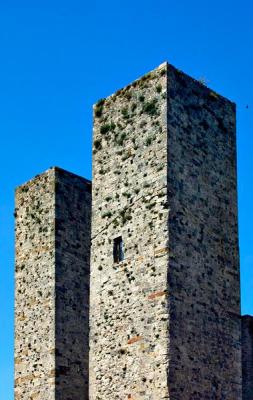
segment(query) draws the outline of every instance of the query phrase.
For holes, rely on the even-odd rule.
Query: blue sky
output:
[[[253,38],[253,4],[251,0],[229,1],[171,0],[130,0],[123,2],[114,0],[100,1],[54,0],[20,1],[1,1],[0,10],[0,178],[1,191],[0,198],[0,400],[13,400],[13,342],[14,260],[14,188],[50,166],[57,165],[91,179],[91,152],[92,104],[100,98],[105,97],[158,65],[166,60],[196,78],[204,77],[210,87],[237,103],[238,156],[239,208],[242,294],[242,313],[253,313],[253,208],[250,203],[253,193],[253,82],[252,78],[253,64],[252,42]]]

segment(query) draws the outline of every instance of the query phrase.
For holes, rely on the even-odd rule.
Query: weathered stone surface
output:
[[[168,363],[167,351],[169,310],[166,296],[158,296],[151,301],[150,296],[157,292],[165,291],[167,287],[168,246],[167,167],[167,131],[166,127],[167,107],[166,103],[167,89],[166,69],[162,67],[102,102],[94,108],[94,132],[93,179],[92,240],[90,330],[90,399],[159,399],[168,397],[167,375]],[[123,248],[125,259],[117,265],[113,261],[113,239],[121,235],[123,239]],[[102,109],[101,117],[96,117]]]
[[[243,393],[242,400],[253,400],[253,317],[248,315],[242,316],[242,373]]]
[[[125,399],[140,400],[241,400],[243,375],[243,399],[252,399],[253,371],[252,317],[242,317],[242,364],[236,185],[235,105],[166,63],[95,105],[94,110],[92,234],[90,306],[89,297],[91,186],[89,181],[54,167],[16,190],[16,219],[15,400],[121,400]],[[88,325],[90,325],[90,363],[88,367]],[[90,379],[90,392],[88,397],[88,375]]]
[[[90,317],[90,400],[118,399],[153,400],[168,398],[172,400],[205,399],[241,400],[241,338],[236,183],[235,105],[166,63],[155,70],[109,97],[98,102],[94,110],[92,233]],[[113,263],[113,240],[119,237],[123,239],[124,261]]]
[[[241,398],[241,343],[240,298],[237,215],[236,158],[235,115],[235,104],[213,93],[209,89],[169,66],[168,76],[168,202],[170,210],[169,217],[169,255],[168,284],[170,313],[169,352],[170,357],[169,382],[172,399],[214,399],[236,400]]]
[[[17,189],[16,194],[16,288],[15,311],[15,399],[58,400],[84,400],[88,399],[88,330],[90,238],[91,183],[86,180],[58,168],[52,168]]]

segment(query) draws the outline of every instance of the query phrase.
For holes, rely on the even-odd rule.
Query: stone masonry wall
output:
[[[88,376],[89,300],[90,249],[91,209],[91,183],[83,178],[57,168],[56,173],[56,273],[56,324],[55,328],[56,342],[56,400],[88,400]]]
[[[125,400],[196,400],[200,399],[241,400],[241,331],[237,215],[235,105],[204,86],[166,63],[106,99],[100,100],[94,107],[92,211],[92,233],[91,228],[91,182],[58,168],[52,168],[16,189],[16,278],[15,301],[15,400]],[[243,321],[243,374],[245,399],[251,398],[250,367],[252,348],[251,322],[245,317]],[[115,240],[118,244],[120,237],[123,243],[123,260],[114,260]],[[91,253],[90,304],[89,294],[90,234],[92,239]],[[90,324],[90,341],[88,345],[88,324]]]
[[[93,181],[90,334],[90,400],[116,399],[153,400],[168,398],[172,400],[203,399],[216,399],[237,400],[241,399],[240,308],[236,184],[235,105],[166,63],[115,94],[99,101],[94,108],[93,167]],[[119,237],[123,239],[124,260],[115,263],[113,259],[113,241]]]
[[[87,332],[88,276],[90,233],[90,182],[54,167],[16,189],[16,265],[15,314],[15,400],[46,400],[88,399],[87,386],[87,365],[88,355]],[[70,380],[74,392],[69,393]],[[72,298],[74,286],[75,294]]]
[[[248,315],[242,316],[242,375],[243,391],[242,400],[251,400],[253,397],[253,317]]]
[[[170,305],[170,340],[168,350],[170,358],[169,374],[170,398],[174,400],[189,399],[212,399],[237,400],[241,399],[241,341],[240,318],[240,288],[237,215],[235,112],[235,105],[188,76],[169,65],[168,70],[168,202],[170,211],[169,216],[169,261],[168,286]]]
[[[166,66],[164,65],[99,103],[94,108],[93,167],[92,237],[90,329],[90,400],[118,399],[153,400],[168,398],[167,378],[168,360],[167,352],[168,332],[167,280],[168,246],[167,169],[166,88]],[[113,240],[120,236],[123,240],[124,261],[113,263]]]
[[[55,281],[54,277],[55,271],[55,236],[54,211],[55,207],[54,186],[54,170],[49,170],[48,172],[21,186],[16,191],[16,207],[15,211],[16,221],[16,252],[15,279],[16,283],[15,310],[15,400],[41,399],[45,397],[49,400],[54,400],[55,336],[54,326],[55,322],[54,302],[55,292]]]

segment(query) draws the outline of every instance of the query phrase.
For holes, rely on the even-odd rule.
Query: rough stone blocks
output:
[[[242,394],[243,392],[242,400],[251,400],[253,397],[253,317],[248,315],[242,316],[242,383],[243,389]]]
[[[90,400],[118,399],[151,400],[165,399],[178,400],[216,399],[237,400],[241,399],[241,331],[237,219],[236,172],[235,105],[175,68],[165,63],[158,68],[109,97],[101,100],[94,106],[92,236],[90,316]],[[115,243],[122,243],[122,260],[114,259]]]
[[[91,186],[89,181],[57,168],[52,168],[16,189],[16,279],[15,302],[15,400],[83,400],[88,400],[88,327],[89,293]]]

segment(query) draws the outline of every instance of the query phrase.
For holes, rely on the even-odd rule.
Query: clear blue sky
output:
[[[92,105],[98,99],[106,96],[167,60],[195,78],[205,77],[210,87],[237,103],[239,204],[242,293],[242,313],[253,313],[253,209],[251,200],[253,196],[253,61],[252,43],[253,39],[253,1],[214,0],[210,1],[190,0],[130,0],[123,2],[117,0],[97,1],[14,0],[0,2],[0,126],[0,183],[1,187],[0,202],[0,400],[13,400],[13,347],[14,253],[14,187],[20,184],[51,166],[57,165],[91,179],[91,151]]]

